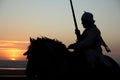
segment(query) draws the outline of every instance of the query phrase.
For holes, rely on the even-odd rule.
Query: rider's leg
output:
[[[89,49],[91,50],[88,50],[85,52],[86,56],[86,60],[88,68],[93,69],[97,66],[95,66],[96,60],[96,54],[93,50]]]

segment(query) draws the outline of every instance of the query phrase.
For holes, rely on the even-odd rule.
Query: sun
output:
[[[23,53],[23,50],[18,49],[14,48],[9,48],[11,49],[6,50],[7,55],[5,56],[8,56],[8,59],[13,61],[18,60],[21,58],[21,53]]]
[[[15,61],[17,59],[15,58],[11,58],[12,61]]]

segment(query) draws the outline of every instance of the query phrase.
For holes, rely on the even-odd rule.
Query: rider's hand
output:
[[[80,34],[80,31],[77,29],[75,29],[75,34],[78,35]]]
[[[108,53],[111,52],[111,51],[108,46],[106,47],[105,48]]]

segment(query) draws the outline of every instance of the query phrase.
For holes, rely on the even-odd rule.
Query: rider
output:
[[[108,53],[109,51],[110,53],[110,50],[108,46],[106,45],[101,36],[101,32],[100,31],[96,26],[94,23],[95,23],[95,19],[94,21],[92,13],[88,12],[84,12],[84,13],[81,18],[82,24],[85,29],[81,35],[80,34],[79,30],[77,30],[75,31],[76,35],[80,35],[79,37],[80,37],[80,41],[76,42],[78,43],[72,44],[67,48],[71,48],[72,47],[76,50],[80,50],[84,51],[85,55],[86,55],[87,63],[89,68],[95,68],[95,64],[97,59],[101,60],[99,61],[101,62],[106,66],[108,67],[109,66],[110,68],[111,64],[103,57],[101,45],[103,45]]]

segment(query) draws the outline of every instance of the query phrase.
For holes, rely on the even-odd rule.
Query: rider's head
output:
[[[88,28],[90,25],[94,24],[95,20],[93,18],[93,14],[89,12],[84,12],[84,13],[81,18],[82,22],[82,26],[83,24],[84,28]]]

